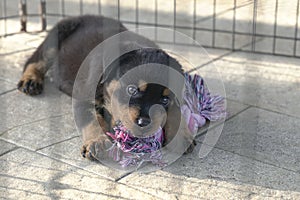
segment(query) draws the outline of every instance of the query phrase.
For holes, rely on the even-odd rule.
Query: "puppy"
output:
[[[167,88],[161,85],[147,82],[144,78],[138,79],[128,85],[120,84],[118,79],[135,67],[145,64],[159,64],[168,66],[177,71],[178,73],[183,74],[182,66],[165,52],[159,49],[155,43],[141,36],[134,33],[129,33],[134,39],[134,45],[137,45],[139,48],[122,55],[109,66],[110,71],[104,71],[97,86],[94,104],[90,107],[97,110],[95,117],[90,110],[85,108],[81,112],[87,115],[86,120],[81,124],[83,136],[82,156],[93,160],[111,144],[110,140],[104,132],[111,131],[115,124],[116,120],[120,120],[125,126],[134,132],[137,131],[136,127],[140,127],[143,133],[154,133],[159,126],[163,127],[165,134],[164,145],[167,145],[174,137],[177,131],[180,121],[180,108],[173,93]],[[28,95],[39,95],[43,90],[43,83],[46,71],[51,67],[54,74],[52,74],[54,82],[61,91],[71,96],[76,76],[79,69],[82,63],[89,53],[99,44],[111,36],[118,34],[127,30],[119,21],[101,16],[93,16],[87,15],[83,16],[70,18],[60,21],[49,33],[43,42],[28,60],[25,64],[23,74],[18,84],[18,89],[22,92]],[[113,92],[117,92],[121,94],[129,96],[129,102],[124,102],[120,96],[116,99],[112,99]],[[158,70],[150,71],[144,70],[144,76],[157,76],[161,72]],[[186,151],[192,151],[194,144],[191,137],[187,136],[185,139],[192,146]],[[150,108],[154,105],[159,105],[163,110],[158,109],[150,114]],[[112,111],[112,100],[118,108],[114,114]],[[121,41],[125,45],[133,45],[125,41]]]

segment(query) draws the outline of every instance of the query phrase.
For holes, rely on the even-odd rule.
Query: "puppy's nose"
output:
[[[148,125],[149,123],[150,125],[151,120],[148,118],[143,117],[139,117],[137,120],[137,124],[141,127],[144,127]]]

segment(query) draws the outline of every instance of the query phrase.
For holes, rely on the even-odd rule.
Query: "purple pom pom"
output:
[[[119,162],[124,168],[131,165],[141,165],[143,162],[148,161],[161,166],[165,163],[161,162],[162,156],[159,150],[162,146],[164,139],[164,133],[162,129],[163,128],[159,128],[155,134],[149,137],[141,138],[135,137],[131,134],[129,130],[119,122],[115,128],[114,126],[114,133],[107,132],[106,134],[111,137],[114,141],[113,146],[109,150],[109,154],[114,160]]]
[[[185,118],[189,128],[192,133],[195,134],[199,128],[205,125],[206,120],[213,121],[217,121],[223,119],[226,115],[225,105],[225,101],[224,97],[218,96],[220,95],[211,96],[208,90],[203,81],[202,77],[196,74],[192,75],[185,73],[186,83],[186,88],[184,96],[184,104],[181,109],[181,111]]]

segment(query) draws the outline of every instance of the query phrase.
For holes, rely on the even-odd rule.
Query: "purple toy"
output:
[[[114,140],[112,147],[108,149],[110,157],[121,164],[122,167],[133,166],[139,167],[143,162],[151,162],[158,166],[164,166],[167,164],[162,161],[162,154],[160,150],[164,141],[164,133],[162,128],[160,127],[155,134],[149,137],[143,138],[134,137],[126,127],[119,121],[114,129],[114,133],[105,133]],[[181,108],[181,112],[184,117],[191,132],[191,133],[195,135],[200,127],[205,126],[206,120],[213,121],[218,121],[226,116],[224,98],[218,95],[214,96],[211,96],[201,77],[198,74],[192,75],[185,73],[186,85],[184,93],[183,104]]]

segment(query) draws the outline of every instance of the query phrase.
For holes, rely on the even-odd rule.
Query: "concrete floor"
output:
[[[81,139],[75,128],[71,108],[71,98],[57,90],[47,78],[43,95],[32,97],[26,96],[16,91],[16,84],[21,74],[23,63],[41,41],[45,34],[40,34],[20,34],[4,38],[1,42],[0,55],[0,161],[0,199],[7,199],[160,199],[300,199],[300,105],[300,76],[299,59],[208,49],[207,50],[220,74],[225,88],[229,114],[218,142],[206,157],[200,159],[198,154],[206,135],[197,136],[199,143],[192,154],[185,155],[171,165],[164,169],[146,174],[121,172],[83,159],[79,153]],[[197,50],[181,46],[182,55],[197,58]],[[206,74],[207,78],[214,78],[213,74]],[[204,72],[209,65],[203,65]],[[219,128],[217,125],[211,129]]]

